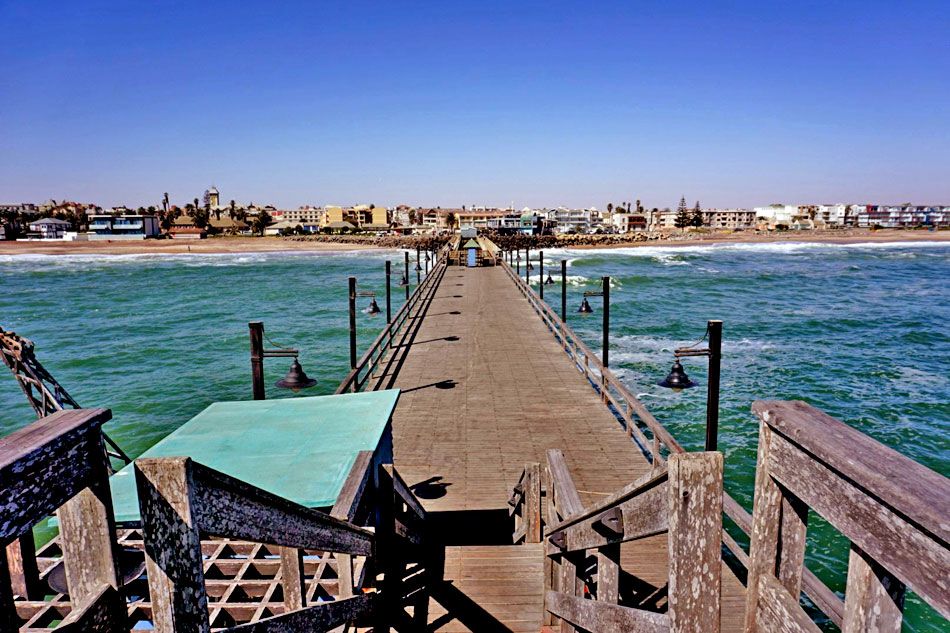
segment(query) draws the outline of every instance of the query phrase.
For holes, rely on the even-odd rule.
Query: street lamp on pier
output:
[[[286,376],[274,384],[278,388],[290,389],[295,392],[315,386],[318,381],[308,377],[302,368],[298,360],[299,350],[278,345],[269,339],[264,332],[263,322],[249,322],[250,348],[250,356],[252,375],[252,386],[253,400],[265,400],[265,390],[263,364],[264,358],[275,357],[293,357],[291,366]],[[263,343],[265,339],[277,349],[264,349]]]
[[[680,362],[680,358],[703,356],[708,358],[708,373],[705,451],[716,451],[718,444],[719,403],[720,393],[721,361],[722,320],[709,320],[707,324],[707,329],[701,340],[689,346],[674,350],[674,363],[668,375],[656,384],[662,387],[669,388],[676,392],[693,387],[699,384],[689,378]],[[708,347],[703,348],[696,347],[708,337],[709,341]]]

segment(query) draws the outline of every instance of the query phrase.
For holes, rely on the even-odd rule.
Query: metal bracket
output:
[[[599,527],[606,531],[619,535],[623,535],[623,520],[622,509],[618,506],[610,509],[601,514],[594,523],[595,528]]]

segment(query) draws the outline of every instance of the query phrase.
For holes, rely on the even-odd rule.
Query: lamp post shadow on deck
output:
[[[674,353],[674,363],[668,375],[656,384],[662,387],[669,388],[676,392],[699,385],[688,377],[679,359],[685,357],[704,356],[708,358],[708,373],[705,447],[705,451],[717,451],[718,442],[719,404],[720,395],[722,320],[709,320],[706,332],[700,341],[689,346],[676,349]],[[709,336],[708,348],[695,347]]]
[[[602,364],[605,368],[609,366],[609,340],[610,288],[610,276],[603,276],[602,281],[602,291],[590,291],[584,292],[584,298],[582,303],[577,312],[583,316],[593,313],[593,308],[590,306],[587,297],[603,297],[602,353]],[[562,261],[562,290],[564,287],[564,281],[565,276],[564,272],[566,262]],[[562,310],[565,309],[562,302]]]
[[[293,359],[290,369],[285,377],[275,383],[275,387],[289,389],[295,392],[317,385],[317,380],[309,378],[303,370],[298,360],[299,349],[280,346],[267,339],[273,345],[279,349],[265,350],[262,343],[266,337],[262,322],[249,322],[250,350],[250,355],[252,378],[252,391],[254,400],[264,400],[266,396],[264,380],[263,363],[264,358],[273,357],[292,357]]]

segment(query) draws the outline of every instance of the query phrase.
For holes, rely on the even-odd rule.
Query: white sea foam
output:
[[[705,254],[722,251],[738,251],[781,253],[819,252],[824,251],[831,252],[841,249],[850,249],[859,250],[863,249],[880,250],[926,248],[950,248],[950,241],[921,240],[921,241],[885,242],[864,242],[840,244],[828,242],[793,242],[731,243],[719,243],[700,245],[695,244],[678,246],[674,245],[609,248],[599,249],[571,249],[569,253],[586,257],[625,256],[664,259],[678,255]]]

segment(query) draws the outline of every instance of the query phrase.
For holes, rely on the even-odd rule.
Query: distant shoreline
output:
[[[331,252],[371,250],[392,250],[399,247],[390,243],[383,245],[349,242],[329,242],[273,237],[227,237],[200,240],[94,241],[54,242],[22,242],[0,241],[0,255],[100,255],[258,253],[292,251],[299,252]],[[887,229],[873,232],[865,229],[832,231],[791,231],[767,234],[741,233],[712,233],[693,236],[671,236],[666,238],[605,244],[588,243],[578,244],[565,243],[543,248],[565,248],[571,250],[606,249],[640,247],[696,246],[724,244],[788,243],[792,242],[842,244],[907,242],[924,241],[950,241],[950,231],[899,230]],[[406,247],[416,248],[409,237]]]

